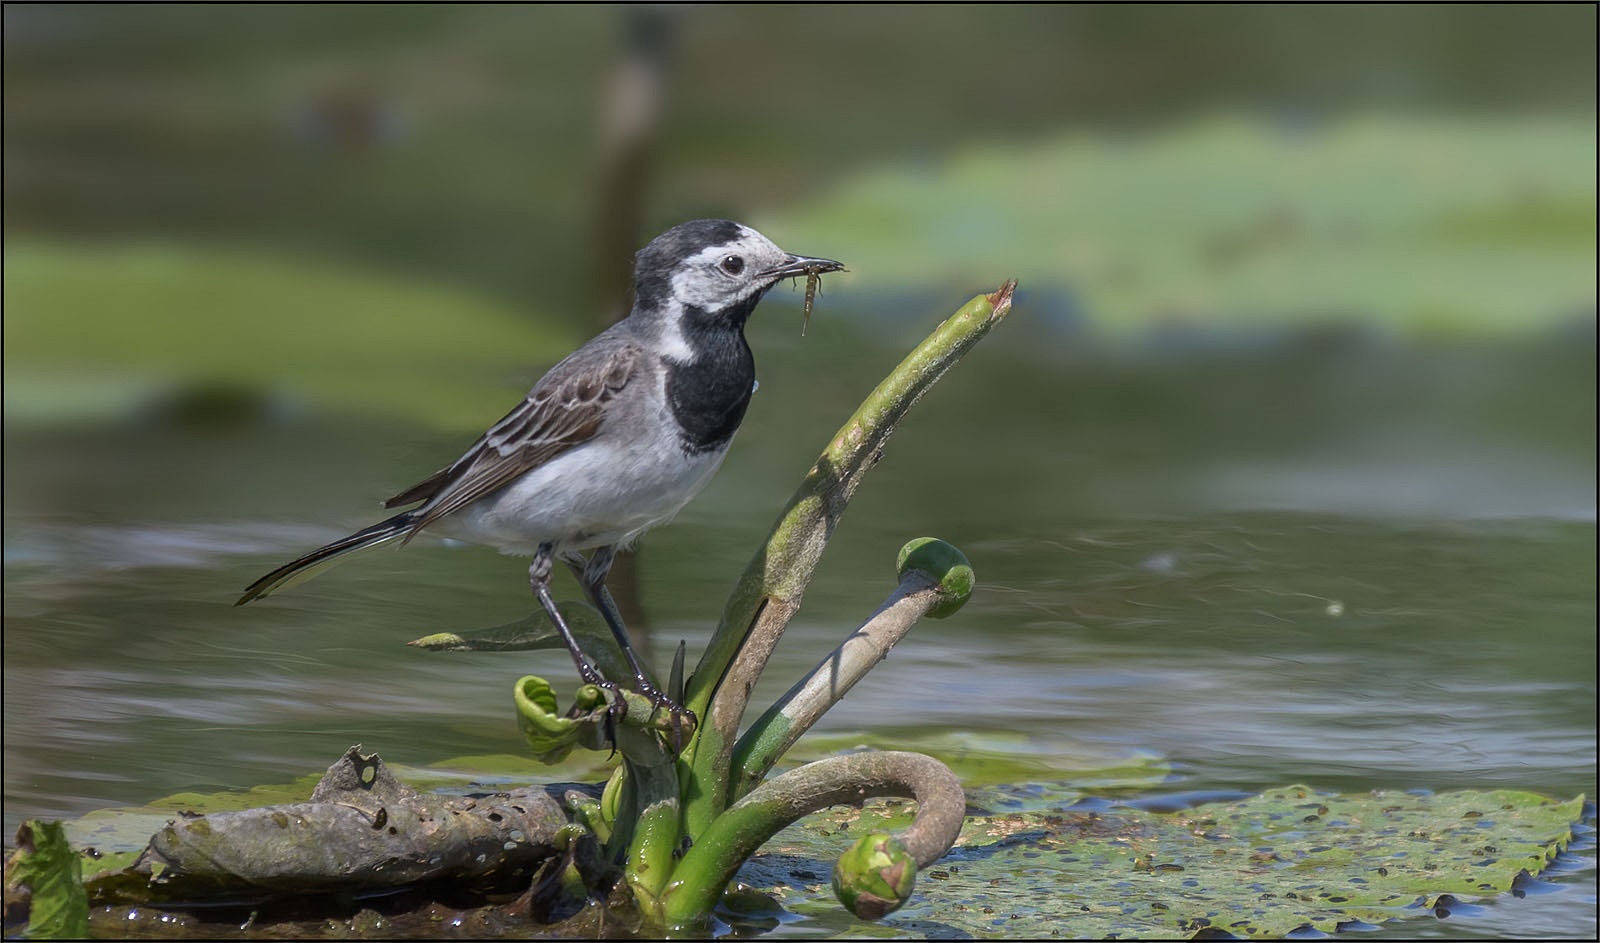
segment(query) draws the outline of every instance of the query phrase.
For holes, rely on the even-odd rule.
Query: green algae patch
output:
[[[321,774],[309,774],[287,783],[258,786],[245,790],[229,790],[212,793],[183,792],[155,800],[141,806],[119,807],[97,810],[65,824],[67,835],[73,847],[80,850],[85,878],[91,878],[98,873],[119,870],[131,861],[130,852],[135,854],[146,845],[152,835],[177,816],[206,814],[299,802],[308,800]]]
[[[1120,751],[1097,752],[1081,744],[1047,743],[1012,731],[992,730],[932,731],[910,727],[865,731],[810,731],[786,754],[780,768],[842,753],[864,749],[909,750],[930,755],[950,767],[968,788],[1016,784],[1005,807],[1045,808],[1073,801],[1091,791],[1099,795],[1145,792],[1161,787],[1172,775],[1170,761],[1153,753]]]
[[[1568,842],[1585,800],[1557,801],[1518,791],[1460,792],[1426,796],[1387,792],[1332,797],[1297,785],[1238,800],[1161,813],[1121,807],[970,816],[952,852],[919,873],[915,892],[902,909],[876,923],[852,921],[831,899],[825,887],[832,860],[854,841],[908,820],[912,802],[873,802],[862,809],[836,808],[784,830],[740,874],[740,879],[816,922],[819,931],[846,936],[886,936],[960,933],[1006,937],[1185,938],[1208,929],[1245,937],[1279,937],[1304,927],[1330,933],[1354,921],[1372,924],[1431,913],[1454,898],[1485,897],[1510,890],[1522,874],[1537,875]],[[984,790],[968,797],[979,806],[1003,802]]]
[[[320,774],[308,774],[283,784],[254,786],[246,790],[230,790],[211,793],[181,792],[152,802],[146,808],[154,810],[167,810],[201,814],[239,810],[263,806],[302,801],[309,798],[320,778]]]
[[[395,764],[391,766],[397,778],[414,788],[444,793],[501,790],[530,783],[563,781],[584,782],[602,781],[609,776],[614,765],[602,754],[584,750],[559,763],[547,765],[523,754],[487,754],[456,757],[420,768]]]

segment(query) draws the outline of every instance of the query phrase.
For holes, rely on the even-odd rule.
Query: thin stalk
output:
[[[903,638],[918,621],[941,601],[938,583],[925,572],[908,570],[898,587],[873,616],[860,626],[759,718],[739,739],[732,758],[732,797],[738,799],[753,790],[794,742],[837,702]]]
[[[1013,279],[991,294],[977,296],[937,327],[869,396],[833,438],[788,503],[764,545],[747,566],[726,607],[718,628],[687,685],[686,704],[700,720],[700,729],[679,763],[682,773],[687,834],[697,840],[728,805],[730,764],[740,720],[757,679],[790,618],[797,610],[821,554],[862,477],[878,460],[896,425],[930,387],[1008,313],[1016,283]]]

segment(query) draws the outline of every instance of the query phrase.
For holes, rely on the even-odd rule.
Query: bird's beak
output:
[[[783,264],[760,272],[758,277],[773,281],[789,278],[835,272],[844,270],[844,265],[837,261],[829,259],[790,255]]]

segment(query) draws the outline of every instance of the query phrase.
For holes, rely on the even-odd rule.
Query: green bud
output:
[[[583,711],[592,711],[605,707],[608,703],[606,694],[598,685],[586,684],[579,687],[574,696],[574,704]]]
[[[937,538],[925,537],[911,540],[902,547],[898,554],[897,565],[899,577],[903,580],[908,571],[920,571],[937,583],[942,598],[928,613],[929,617],[939,619],[952,615],[965,605],[975,587],[975,575],[970,563],[961,551],[952,545]]]
[[[866,920],[877,920],[899,909],[910,898],[915,882],[916,862],[902,844],[887,833],[877,832],[863,837],[839,858],[834,869],[832,883],[835,894],[842,904],[859,918]]]

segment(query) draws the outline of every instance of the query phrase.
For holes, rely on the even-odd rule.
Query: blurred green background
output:
[[[826,437],[910,345],[968,297],[1019,277],[1015,314],[915,412],[859,495],[770,674],[775,696],[883,597],[899,543],[926,532],[952,539],[974,559],[981,591],[956,620],[924,626],[827,721],[833,730],[907,739],[934,728],[1031,756],[1048,779],[1078,764],[1156,756],[1179,788],[1260,787],[1296,780],[1337,788],[1512,785],[1555,794],[1594,793],[1596,143],[1594,6],[176,6],[7,4],[4,9],[5,824],[210,785],[241,786],[321,768],[358,739],[403,763],[518,750],[508,687],[528,669],[566,678],[565,657],[426,656],[398,643],[431,631],[489,625],[528,610],[519,562],[433,544],[356,562],[260,607],[229,609],[237,589],[274,564],[371,520],[376,502],[450,460],[549,366],[622,310],[632,250],[672,223],[708,214],[746,220],[790,250],[842,259],[801,339],[798,292],[775,291],[750,326],[763,384],[723,473],[674,525],[644,541],[637,586],[659,640],[703,643],[734,575]],[[1593,935],[1592,881],[1586,899],[1484,919],[1481,931]]]

